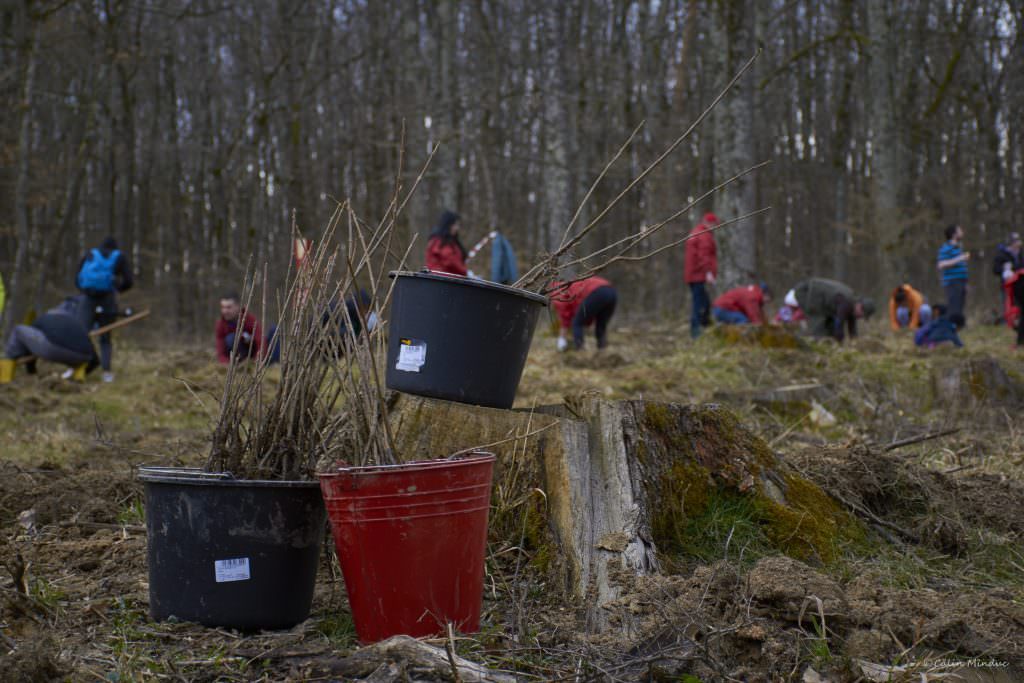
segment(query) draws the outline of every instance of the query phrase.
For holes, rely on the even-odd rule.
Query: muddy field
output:
[[[1024,399],[1024,364],[1005,329],[975,328],[966,333],[967,351],[919,353],[878,327],[849,347],[713,334],[693,343],[669,327],[613,329],[613,348],[602,354],[557,355],[552,337],[539,332],[517,403],[523,407],[561,402],[583,391],[614,398],[724,403],[791,466],[826,491],[862,532],[838,539],[829,559],[787,556],[786,545],[766,534],[756,513],[733,499],[714,501],[686,526],[691,536],[664,563],[672,571],[632,581],[624,598],[607,608],[631,628],[588,634],[578,605],[565,600],[551,579],[549,550],[492,529],[482,632],[454,639],[454,654],[521,680],[811,681],[922,680],[952,672],[969,681],[1024,681]],[[224,373],[204,355],[133,348],[119,350],[117,384],[61,382],[53,365],[0,389],[0,662],[0,681],[455,679],[451,671],[378,649],[358,648],[337,565],[328,547],[322,557],[312,618],[291,631],[251,635],[149,620],[144,507],[134,468],[141,463],[203,465],[207,430]],[[525,516],[526,508],[494,511],[495,516]]]

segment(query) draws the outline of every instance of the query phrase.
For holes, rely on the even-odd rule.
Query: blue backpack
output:
[[[120,255],[120,250],[114,250],[105,258],[99,249],[93,248],[83,264],[77,276],[77,285],[80,290],[87,292],[111,292],[114,288],[114,272],[116,263]]]

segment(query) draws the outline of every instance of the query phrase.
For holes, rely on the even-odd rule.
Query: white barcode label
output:
[[[426,358],[427,346],[426,342],[414,339],[400,338],[399,355],[396,365],[397,370],[409,372],[419,372],[421,368],[425,363]]]
[[[250,569],[249,558],[233,558],[235,559],[215,560],[215,572],[216,582],[226,582],[248,580],[250,579]]]

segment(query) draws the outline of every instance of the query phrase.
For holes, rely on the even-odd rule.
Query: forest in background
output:
[[[0,7],[0,267],[10,295],[5,324],[73,289],[74,273],[84,251],[112,233],[131,257],[141,297],[158,308],[165,333],[208,334],[221,290],[238,288],[250,258],[281,278],[289,265],[292,216],[307,235],[320,231],[338,200],[349,197],[365,219],[384,215],[397,179],[409,189],[434,145],[439,149],[402,221],[402,230],[420,235],[412,265],[420,266],[427,232],[445,206],[462,213],[466,247],[493,227],[509,236],[523,266],[554,245],[606,162],[642,121],[642,130],[584,207],[581,220],[592,218],[700,115],[736,71],[760,49],[755,66],[684,144],[607,216],[589,244],[602,245],[666,218],[718,183],[762,160],[772,164],[706,201],[650,239],[652,248],[681,238],[707,209],[727,219],[770,205],[772,211],[719,233],[724,284],[760,279],[780,290],[809,275],[834,276],[879,299],[905,275],[935,301],[940,293],[934,262],[944,225],[960,221],[972,253],[973,311],[994,308],[997,284],[989,266],[993,250],[1009,231],[1024,228],[1024,55],[1022,0],[769,0],[568,0],[560,2],[472,0],[367,2],[358,0],[4,0]],[[618,265],[611,272],[627,315],[664,314],[685,306],[681,246],[642,264]]]

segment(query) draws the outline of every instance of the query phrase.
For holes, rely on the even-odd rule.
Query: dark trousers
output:
[[[230,332],[225,337],[225,345],[229,355],[234,359],[239,359],[243,360],[248,359],[252,356],[252,348],[250,342],[247,342],[244,337],[238,340],[238,346],[235,350],[236,332]]]
[[[6,357],[13,359],[28,355],[33,355],[39,358],[73,367],[90,361],[92,356],[62,346],[47,338],[41,330],[27,325],[17,325],[12,332],[5,350]]]
[[[614,313],[617,301],[617,292],[613,287],[603,286],[595,290],[583,300],[573,319],[572,326],[575,349],[582,349],[584,344],[584,327],[594,321],[595,327],[595,334],[598,348],[604,348],[607,344],[607,329],[608,323]]]
[[[707,327],[710,323],[710,299],[704,282],[689,284],[691,295],[692,304],[690,324],[691,337],[696,338],[700,335],[702,327]]]
[[[966,300],[966,280],[955,280],[944,284],[944,288],[947,301],[947,318],[952,319],[954,315],[959,315],[965,318],[964,311]]]
[[[83,308],[80,312],[80,317],[87,330],[91,330],[95,327],[101,327],[116,321],[118,309],[117,295],[114,291],[99,293],[87,293],[83,304]],[[100,356],[101,365],[103,370],[109,372],[112,367],[112,345],[110,332],[99,336]]]

